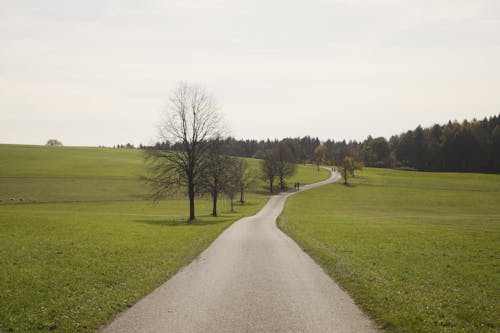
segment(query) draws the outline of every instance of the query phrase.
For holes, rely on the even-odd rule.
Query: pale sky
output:
[[[311,135],[324,139],[364,139],[367,135],[387,137],[423,125],[495,115],[500,113],[500,0],[258,0],[248,1],[226,0],[197,1],[67,0],[0,0],[0,143],[44,144],[49,138],[57,138],[66,145],[102,145],[152,143],[157,137],[156,125],[160,120],[171,90],[181,81],[197,83],[206,87],[217,99],[232,135],[238,138],[278,138]]]

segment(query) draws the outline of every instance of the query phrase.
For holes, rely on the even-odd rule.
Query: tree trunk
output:
[[[244,189],[242,185],[240,188],[240,203],[243,204],[244,202]]]
[[[270,186],[269,184],[270,188],[270,192],[272,195],[273,191],[273,181],[275,181],[271,179],[269,180]]]
[[[216,217],[217,215],[217,203],[218,195],[217,191],[213,191],[212,195],[213,197],[213,209],[212,216]]]
[[[188,187],[189,202],[190,206],[190,211],[189,222],[191,222],[195,220],[195,199],[194,184],[190,183]]]

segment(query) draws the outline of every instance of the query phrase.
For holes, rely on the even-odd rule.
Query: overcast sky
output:
[[[139,1],[125,0],[45,1],[0,0],[0,143],[44,144],[48,138],[57,138],[67,145],[112,145],[120,143],[152,143],[157,137],[156,127],[171,90],[181,81],[200,83],[214,94],[233,136],[240,138],[277,138],[311,135],[326,139],[364,139],[368,135],[387,137],[423,125],[490,116],[500,113],[500,0],[283,0]]]

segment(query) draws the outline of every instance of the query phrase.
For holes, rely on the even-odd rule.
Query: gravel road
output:
[[[262,210],[255,216],[244,218],[236,222],[217,238],[215,242],[195,260],[158,288],[119,316],[100,332],[114,332],[357,332],[380,332],[376,325],[363,314],[348,294],[344,291],[292,240],[276,227],[276,219],[283,209],[286,198],[293,194],[288,193],[273,196]],[[336,181],[340,176],[334,172],[329,180],[301,187],[301,191]]]

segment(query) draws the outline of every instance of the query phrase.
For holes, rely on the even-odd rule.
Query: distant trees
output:
[[[54,139],[50,139],[46,142],[46,146],[63,146],[62,142],[58,141],[60,140]]]
[[[131,149],[135,149],[135,146],[133,144],[129,143],[128,143],[124,145],[120,144],[116,145],[116,148],[122,148]],[[140,148],[140,149],[144,149],[148,147],[146,147],[141,145]]]
[[[279,168],[275,166],[276,160],[276,146],[285,146],[287,151],[286,162],[339,165],[343,163],[345,157],[349,156],[369,167],[388,167],[434,171],[462,171],[493,172],[500,173],[500,115],[480,120],[476,120],[459,122],[455,121],[442,125],[434,125],[428,128],[418,126],[414,129],[389,138],[368,136],[364,141],[341,141],[327,140],[323,142],[316,138],[310,136],[291,138],[286,138],[282,140],[240,140],[230,137],[222,139],[226,148],[225,153],[232,156],[251,157],[266,160],[261,169],[265,167],[264,177],[270,186],[279,180]],[[156,144],[156,148],[167,149],[175,151],[184,151],[184,144],[180,141],[172,141],[164,140]],[[284,172],[282,175],[279,188],[283,188]]]
[[[499,143],[495,141],[496,129],[500,124],[500,115],[480,120],[457,122],[449,122],[444,125],[437,125],[427,128],[418,127],[402,134],[391,137],[390,148],[395,160],[395,166],[415,168],[419,170],[438,171],[465,171],[488,172],[500,172],[500,164]]]
[[[201,191],[204,180],[204,169],[207,163],[208,141],[220,137],[222,132],[221,121],[213,96],[204,89],[196,85],[181,83],[172,93],[169,102],[166,117],[159,125],[160,134],[164,142],[177,142],[181,148],[177,151],[164,150],[162,146],[147,149],[146,158],[150,165],[150,173],[144,178],[153,186],[153,198],[158,199],[167,193],[180,187],[187,190],[189,201],[189,221],[193,221],[195,217],[195,195]]]
[[[273,149],[266,150],[263,154],[263,159],[261,162],[261,172],[263,179],[267,181],[269,185],[270,194],[274,192],[274,184],[276,177],[278,180],[280,190],[285,190],[286,186],[285,179],[293,175],[296,171],[295,156],[289,142],[284,140],[274,145]]]

